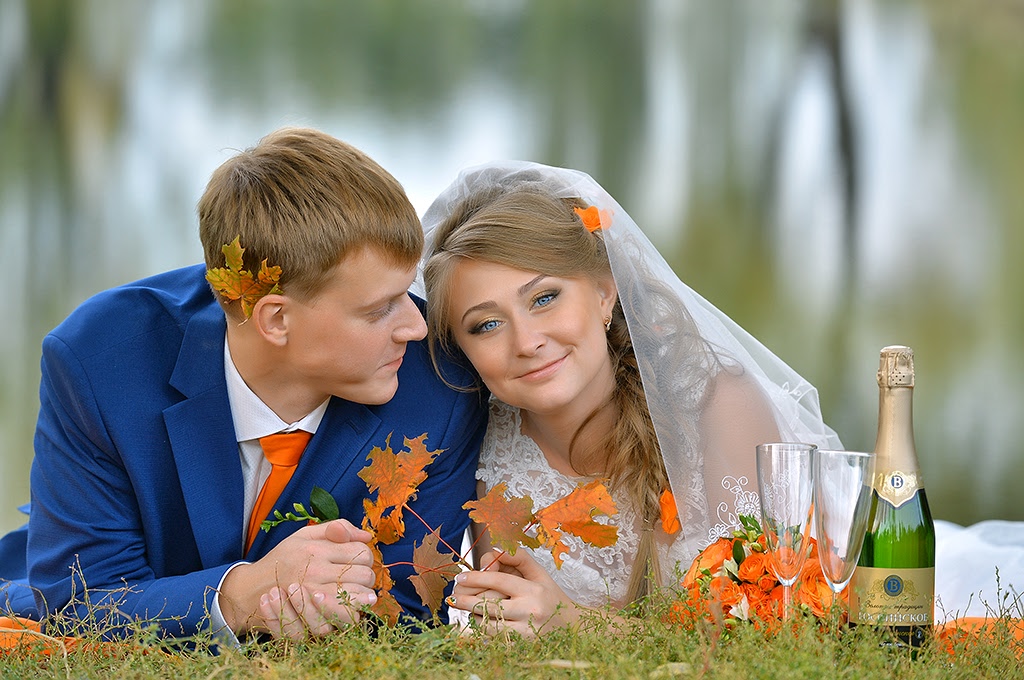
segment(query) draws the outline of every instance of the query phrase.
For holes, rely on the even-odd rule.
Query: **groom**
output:
[[[27,538],[27,574],[40,617],[61,613],[74,621],[100,618],[115,631],[133,620],[157,622],[166,636],[189,636],[205,630],[297,636],[324,634],[359,617],[358,606],[376,601],[368,533],[359,529],[368,485],[357,476],[373,446],[401,450],[403,440],[425,434],[428,449],[440,449],[411,507],[451,545],[457,545],[469,520],[460,506],[474,495],[476,458],[486,416],[478,397],[453,391],[438,380],[423,342],[425,326],[420,303],[408,295],[424,241],[415,210],[396,180],[358,149],[311,129],[281,129],[216,169],[197,208],[206,262],[106,291],[85,302],[44,339],[39,413],[31,478],[32,505]],[[258,526],[276,508],[288,512],[296,501],[308,505],[314,485],[330,491],[343,519],[307,527],[289,521],[265,533]],[[393,594],[408,613],[427,616],[408,579],[412,568],[395,566]],[[382,546],[384,564],[412,561],[412,541],[420,542],[426,530],[416,524],[395,544]],[[265,263],[267,286],[239,299],[239,269],[256,274]],[[278,460],[280,439],[293,445],[299,462]],[[232,244],[237,237],[244,266],[232,268]]]

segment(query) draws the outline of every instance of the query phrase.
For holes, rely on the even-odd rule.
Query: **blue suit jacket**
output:
[[[56,612],[71,603],[80,618],[86,587],[93,606],[111,597],[125,616],[146,620],[159,619],[166,635],[188,635],[204,628],[214,591],[228,567],[241,560],[255,561],[302,525],[290,521],[258,536],[243,556],[243,478],[226,389],[223,353],[226,319],[205,283],[203,266],[192,266],[106,291],[85,302],[44,339],[39,413],[31,478],[32,503],[27,542],[28,577],[40,612]],[[368,407],[334,397],[277,506],[286,512],[296,500],[307,504],[314,484],[332,492],[342,516],[360,525],[367,486],[358,475],[372,446],[383,446],[388,435],[396,452],[405,438],[428,433],[427,447],[445,449],[426,470],[428,475],[411,507],[456,547],[469,520],[461,506],[474,495],[477,455],[487,416],[479,396],[451,391],[436,376],[423,343],[410,343],[399,373],[399,390],[388,404]],[[405,610],[421,618],[428,615],[408,579],[412,568],[396,566],[394,594]],[[421,541],[426,529],[409,519],[404,539],[382,549],[384,562],[411,561],[412,543]]]

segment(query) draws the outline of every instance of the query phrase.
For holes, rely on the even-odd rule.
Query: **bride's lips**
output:
[[[558,371],[558,370],[567,358],[564,356],[540,367],[517,376],[517,379],[530,380],[540,380],[548,377]]]

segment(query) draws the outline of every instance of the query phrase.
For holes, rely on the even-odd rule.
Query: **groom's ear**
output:
[[[276,346],[283,346],[287,341],[288,320],[286,312],[289,301],[287,297],[279,294],[271,294],[263,297],[255,304],[250,322],[254,324],[258,333],[267,341]]]

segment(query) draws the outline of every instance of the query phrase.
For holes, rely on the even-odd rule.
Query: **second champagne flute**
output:
[[[814,515],[819,559],[825,579],[833,592],[838,596],[849,582],[854,572],[863,544],[869,515],[874,458],[872,453],[817,449],[814,454]]]
[[[767,541],[771,566],[783,589],[783,618],[789,618],[792,599],[792,588],[807,557],[810,534],[813,486],[812,456],[815,446],[801,443],[767,443],[756,446],[758,480],[762,518],[762,529]]]

